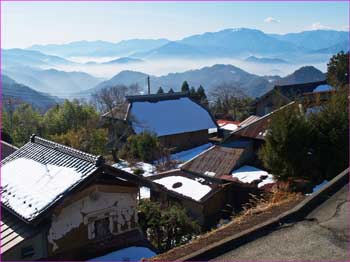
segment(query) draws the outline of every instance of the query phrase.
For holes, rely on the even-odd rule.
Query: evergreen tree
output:
[[[157,92],[157,94],[163,94],[164,92],[164,91],[161,86],[160,86]]]
[[[345,53],[342,51],[332,57],[327,65],[327,80],[329,84],[337,88],[343,87],[349,84],[349,53]]]
[[[196,98],[197,94],[195,88],[192,86],[189,91],[189,93],[190,97],[197,100]]]
[[[174,91],[171,87],[170,90],[167,92],[170,94],[174,93]]]
[[[275,177],[280,180],[287,180],[293,178],[300,178],[313,179],[314,175],[312,174],[314,163],[312,154],[313,150],[312,147],[314,143],[312,130],[308,122],[297,106],[292,105],[275,113],[272,117],[268,132],[266,135],[265,144],[260,150],[259,155],[265,167],[272,172]]]
[[[186,81],[184,81],[182,85],[181,90],[183,92],[189,92],[190,91],[188,82]]]
[[[314,169],[316,167],[321,178],[329,180],[331,179],[342,171],[348,166],[349,154],[349,126],[348,95],[347,86],[337,91],[337,92],[323,107],[322,105],[320,112],[311,114],[310,119],[311,124],[314,131],[314,136],[316,141],[314,154],[317,160]]]
[[[196,98],[198,102],[202,104],[203,106],[208,107],[209,105],[205,91],[205,90],[202,85],[200,85],[197,90],[196,94]]]

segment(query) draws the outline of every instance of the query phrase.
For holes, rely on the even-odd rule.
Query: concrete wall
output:
[[[98,186],[94,185],[71,197],[67,201],[57,208],[52,216],[52,222],[47,236],[48,244],[48,252],[49,256],[54,256],[57,254],[68,253],[72,250],[76,250],[89,244],[103,242],[104,239],[110,239],[128,231],[133,230],[137,228],[137,188],[130,188],[118,186]]]

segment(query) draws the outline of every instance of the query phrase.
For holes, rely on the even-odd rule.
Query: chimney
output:
[[[148,90],[148,94],[150,94],[151,93],[150,88],[150,78],[151,77],[147,76],[147,80]]]

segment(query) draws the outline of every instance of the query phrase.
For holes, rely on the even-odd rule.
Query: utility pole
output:
[[[148,94],[150,94],[151,93],[150,88],[150,78],[151,77],[147,76],[147,80],[148,90]]]

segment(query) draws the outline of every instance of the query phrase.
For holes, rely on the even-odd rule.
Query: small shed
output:
[[[249,200],[251,194],[257,192],[257,188],[237,182],[227,182],[212,178],[200,176],[179,169],[175,169],[148,178],[160,186],[151,190],[151,200],[160,202],[164,207],[175,203],[185,208],[188,214],[200,225],[204,228],[209,228],[217,222],[217,220],[228,214],[226,212],[231,208],[229,211],[237,211],[241,209],[243,204]]]
[[[102,157],[89,154],[33,135],[28,143],[1,161],[1,180],[2,212],[1,235],[1,251],[3,260],[34,260],[43,259],[80,260],[95,256],[111,248],[125,247],[133,243],[143,242],[143,236],[138,226],[137,213],[136,209],[139,184],[148,183],[139,177],[106,165]]]
[[[126,97],[126,104],[120,108],[121,110],[116,109],[103,115],[102,118],[111,118],[128,123],[135,134],[137,134],[148,131],[156,134],[161,142],[165,147],[174,149],[175,152],[192,148],[207,143],[209,137],[208,130],[214,128],[218,128],[216,121],[208,110],[203,106],[191,98],[187,92],[179,92],[178,93],[129,96]]]

